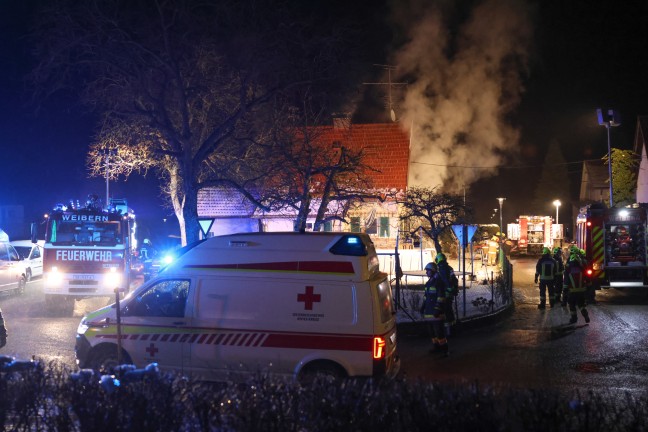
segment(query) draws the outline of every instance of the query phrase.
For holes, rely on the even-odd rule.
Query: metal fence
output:
[[[468,271],[455,271],[459,279],[459,293],[453,300],[455,314],[457,321],[469,320],[493,314],[511,306],[513,301],[512,293],[513,285],[513,267],[504,251],[500,250],[497,263],[490,265],[479,257],[465,266]],[[423,270],[404,270],[398,265],[402,254],[394,252],[378,252],[381,263],[381,269],[389,274],[397,317],[402,321],[417,321],[421,319],[419,311],[423,300],[424,286],[426,279]],[[457,261],[450,259],[449,263],[455,269],[462,269]]]

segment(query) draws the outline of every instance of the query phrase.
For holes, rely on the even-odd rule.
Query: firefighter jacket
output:
[[[542,281],[553,281],[556,273],[557,268],[557,264],[550,254],[547,253],[541,256],[536,265],[536,271],[535,275],[536,281],[538,278]]]
[[[584,270],[584,266],[577,260],[570,260],[565,268],[563,286],[564,289],[568,289],[571,293],[585,292],[588,281]]]
[[[425,284],[424,304],[422,309],[424,318],[431,320],[444,320],[444,312],[446,296],[446,286],[439,274],[439,272],[435,272]]]
[[[0,310],[0,348],[6,345],[6,341],[7,333],[1,309]]]
[[[565,268],[565,264],[563,262],[562,255],[559,253],[553,255],[553,257],[556,262],[557,267],[556,268],[556,276],[558,276],[562,279],[564,272]]]

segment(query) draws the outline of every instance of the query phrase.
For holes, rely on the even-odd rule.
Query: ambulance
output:
[[[393,377],[397,374],[400,364],[397,352],[396,322],[388,276],[379,270],[379,261],[369,235],[353,233],[291,233],[248,233],[213,237],[181,249],[178,257],[155,277],[132,292],[117,305],[113,304],[85,316],[79,325],[75,349],[79,367],[107,370],[118,363],[118,350],[123,363],[131,363],[140,368],[154,361],[161,368],[205,380],[240,380],[253,374],[282,375],[300,379],[322,374],[338,377],[379,376]]]

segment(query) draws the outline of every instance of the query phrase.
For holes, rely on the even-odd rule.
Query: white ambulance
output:
[[[120,302],[121,361],[141,367],[151,362],[157,362],[161,368],[208,380],[238,380],[255,373],[287,375],[300,379],[316,373],[343,377],[366,376],[396,376],[400,365],[396,347],[396,321],[392,306],[392,295],[387,275],[379,271],[376,252],[368,235],[352,233],[292,233],[249,233],[214,237],[184,248],[179,256],[155,278],[142,285]],[[76,346],[77,363],[83,368],[107,369],[117,364],[118,336],[116,304],[86,315],[79,325]]]

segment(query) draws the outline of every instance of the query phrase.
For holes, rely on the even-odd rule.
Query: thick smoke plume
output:
[[[398,80],[409,82],[404,97],[399,102],[399,120],[412,135],[410,176],[409,184],[415,186],[441,187],[443,191],[458,192],[481,178],[497,174],[497,167],[506,162],[507,155],[515,153],[519,145],[519,131],[506,120],[518,103],[523,90],[522,79],[527,68],[528,48],[532,31],[528,6],[521,0],[487,0],[476,4],[465,19],[450,32],[445,23],[449,21],[438,6],[418,13],[418,21],[408,17],[409,40],[395,55],[394,63],[398,69]]]

